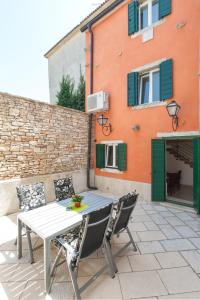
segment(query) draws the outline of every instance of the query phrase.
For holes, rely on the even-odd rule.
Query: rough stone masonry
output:
[[[78,170],[86,167],[87,159],[87,134],[88,118],[86,114],[75,110],[64,108],[59,106],[46,104],[23,98],[0,93],[0,179],[6,179],[20,177],[29,177],[35,175],[41,175],[61,172]]]
[[[25,178],[33,178],[32,182],[39,180],[38,176],[56,174],[71,173],[82,170],[86,170],[87,165],[88,141],[88,117],[86,113],[81,112],[66,108],[8,94],[0,93],[0,171],[1,189],[2,184],[15,179],[21,180]],[[0,197],[0,204],[2,200]]]

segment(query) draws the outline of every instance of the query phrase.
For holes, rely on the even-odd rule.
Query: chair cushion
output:
[[[27,185],[22,185],[18,187],[17,188],[17,193],[19,200],[19,208],[23,211],[28,211],[38,207],[42,206],[46,204],[46,200],[44,190],[44,184],[42,183],[35,183],[37,184]]]
[[[107,238],[110,239],[112,235],[113,234],[117,234],[125,230],[128,224],[130,216],[135,206],[134,206],[131,208],[132,205],[136,204],[137,198],[138,198],[138,194],[135,193],[137,192],[132,192],[134,193],[129,193],[125,195],[120,198],[116,208],[114,216],[113,216],[109,225],[109,229],[107,233]],[[128,209],[123,210],[121,209],[126,208]]]
[[[53,245],[57,247],[58,248],[60,248],[64,242],[66,242],[70,244],[74,243],[73,244],[73,245],[76,249],[74,242],[74,241],[78,241],[79,235],[80,235],[81,225],[67,232],[56,237],[56,239],[52,240]]]
[[[60,201],[69,198],[71,198],[75,193],[72,180],[72,177],[68,177],[70,178],[66,178],[55,180],[54,181],[55,193],[57,201]]]

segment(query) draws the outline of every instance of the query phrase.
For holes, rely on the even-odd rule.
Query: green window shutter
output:
[[[171,59],[169,59],[160,64],[160,90],[161,100],[165,100],[173,97],[173,60]]]
[[[138,31],[139,27],[138,16],[138,1],[135,1],[131,2],[128,6],[128,34],[131,35]]]
[[[121,143],[122,144],[118,144],[118,169],[121,171],[126,171],[127,169],[127,144]]]
[[[194,207],[198,214],[200,213],[200,138],[194,138],[193,141],[193,193]]]
[[[163,140],[152,140],[152,201],[156,201],[160,202],[165,201],[166,180],[165,179],[165,141]]]
[[[99,168],[104,168],[105,166],[105,145],[103,144],[96,144],[96,167]]]
[[[159,0],[159,19],[160,19],[170,14],[171,14],[171,0]]]
[[[128,93],[128,106],[134,106],[138,105],[138,89],[139,85],[138,81],[139,75],[137,72],[131,72],[133,73],[129,73],[127,77]]]

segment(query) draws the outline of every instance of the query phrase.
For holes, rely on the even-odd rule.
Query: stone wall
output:
[[[45,175],[55,174],[56,179],[59,174],[71,174],[80,171],[83,176],[83,169],[86,173],[87,161],[88,133],[88,117],[85,113],[57,106],[31,100],[3,93],[0,93],[0,178],[1,182],[0,199],[0,204],[2,201],[2,184],[10,182],[15,182],[14,186],[19,182],[30,182],[30,177],[32,182],[36,182],[42,175],[43,181]],[[55,177],[51,175],[51,180]],[[53,199],[54,195],[49,197]]]

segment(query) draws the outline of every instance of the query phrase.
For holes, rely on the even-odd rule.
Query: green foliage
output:
[[[80,71],[80,77],[78,87],[75,93],[75,105],[76,109],[81,111],[85,111],[85,80],[83,75]]]
[[[57,95],[58,100],[57,104],[61,106],[72,108],[73,108],[74,92],[74,83],[68,74],[65,78],[65,76],[62,77],[62,81],[60,83],[60,90],[57,94],[56,97]]]
[[[62,77],[62,81],[60,83],[60,90],[57,94],[56,96],[58,100],[57,104],[66,107],[71,108],[82,111],[85,111],[85,79],[80,69],[80,76],[79,83],[77,89],[74,88],[74,81],[69,75],[65,76]]]

